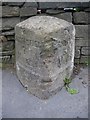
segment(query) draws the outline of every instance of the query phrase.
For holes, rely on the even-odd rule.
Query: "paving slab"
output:
[[[0,70],[0,74],[2,72],[2,92],[3,94],[2,99],[3,97],[2,106],[3,106],[2,113],[3,118],[78,118],[76,117],[83,118],[88,118],[88,67],[81,67],[80,70],[79,74],[74,76],[74,77],[71,84],[70,83],[70,87],[79,90],[79,93],[74,95],[69,94],[64,88],[59,92],[55,95],[49,99],[45,100],[42,100],[34,96],[26,91],[17,78],[16,74],[12,70],[6,69],[2,71]]]

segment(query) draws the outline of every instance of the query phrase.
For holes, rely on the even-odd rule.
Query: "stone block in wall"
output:
[[[83,46],[88,46],[88,40],[78,39],[76,39],[75,42],[75,46],[79,47],[80,45],[80,47]]]
[[[0,43],[8,41],[6,40],[8,39],[4,36],[0,35]]]
[[[75,47],[75,58],[80,58],[80,51],[81,47]]]
[[[80,61],[80,63],[85,64],[89,63],[88,62],[88,56],[81,56]]]
[[[14,55],[10,56],[11,55],[6,55],[4,56],[0,56],[0,65],[2,63],[2,64],[2,68],[6,68],[4,67],[8,68],[10,65],[11,63],[11,65],[15,63],[15,59]],[[8,63],[8,67],[7,65]],[[12,67],[13,67],[13,66],[12,65]],[[0,66],[0,67],[1,67],[1,66]]]
[[[37,9],[38,5],[36,1],[32,2],[31,2],[28,0],[26,0],[25,5],[24,3],[24,7],[36,7]]]
[[[15,34],[14,30],[9,30],[11,31],[6,31],[1,33],[1,35],[7,36],[11,36],[15,35]]]
[[[56,10],[52,9],[48,9],[47,8],[46,13],[50,15],[55,15],[60,13],[64,13],[66,11],[62,10]]]
[[[19,7],[14,7],[6,6],[2,6],[2,17],[8,17],[15,16],[13,17],[18,16],[19,16]]]
[[[10,36],[6,36],[8,41],[10,40],[14,41],[15,40],[15,36],[11,35]]]
[[[82,40],[86,41],[87,40],[88,42],[88,25],[75,25],[76,33],[76,40]]]
[[[15,55],[15,50],[14,49],[12,50],[8,51],[10,50],[6,51],[0,51],[0,56],[10,56]]]
[[[86,56],[90,56],[90,46],[87,47],[87,46],[83,47],[82,46],[81,53],[81,54]]]
[[[20,10],[20,17],[27,16],[33,16],[37,14],[37,8],[31,7],[22,7]]]
[[[54,1],[53,3],[52,0],[49,0],[49,2],[39,2],[39,8],[41,9],[54,8],[61,8],[70,7],[68,8],[73,7],[89,7],[90,5],[88,2],[62,2],[64,1],[60,2],[60,0],[59,0],[56,2]],[[50,3],[50,1],[51,1],[51,2]]]
[[[29,16],[24,16],[20,18],[20,22],[21,22],[29,18]]]
[[[4,27],[0,29],[0,33],[3,32],[7,31],[14,30],[14,27]]]
[[[87,7],[84,11],[86,12],[90,12],[90,6],[88,9]]]
[[[79,64],[83,64],[88,65],[88,63],[90,63],[89,59],[90,61],[90,57],[88,56],[81,56],[81,58],[79,59],[75,58],[74,61],[74,63]]]
[[[53,16],[55,17],[66,20],[66,21],[71,22],[72,22],[72,13],[70,12],[66,12],[68,13],[63,13],[55,15]]]
[[[0,43],[0,52],[7,51],[12,51],[14,48],[14,42],[12,41],[7,41]]]
[[[70,12],[65,13],[55,14],[57,15],[54,14],[50,16],[52,16],[62,19],[63,19],[69,22],[72,22],[72,13]],[[48,15],[48,14],[47,13],[47,15]],[[50,14],[49,13],[49,15],[50,15]]]
[[[10,56],[0,56],[0,64],[3,63],[8,63],[10,60]],[[3,65],[2,66],[3,68]],[[0,65],[0,67],[1,67],[1,66]]]
[[[80,59],[79,58],[75,58],[74,60],[74,64],[79,64],[80,63]]]
[[[13,40],[14,42],[15,38],[15,34],[14,30],[8,30],[10,31],[5,31],[1,33],[1,35],[6,37],[8,41]]]
[[[25,0],[18,0],[20,1],[16,0],[11,1],[13,2],[6,2],[7,5],[12,6],[22,6],[24,4]]]
[[[86,12],[74,12],[73,15],[73,19],[75,24],[88,24],[88,13]]]
[[[16,24],[20,22],[20,18],[18,17],[14,17],[12,18],[2,18],[2,30],[6,30],[9,29],[7,30],[12,29],[14,28]]]

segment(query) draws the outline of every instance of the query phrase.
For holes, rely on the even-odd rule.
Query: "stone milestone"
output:
[[[42,99],[46,99],[60,91],[64,84],[63,80],[66,78],[70,78],[71,75],[73,70],[74,61],[75,33],[75,26],[70,23],[66,21],[55,17],[45,16],[34,16],[16,25],[15,30],[15,34],[16,42],[15,40],[16,50],[16,69],[18,78],[26,89],[31,93],[36,96]]]

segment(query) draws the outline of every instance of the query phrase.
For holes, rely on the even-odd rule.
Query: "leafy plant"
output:
[[[68,92],[71,94],[77,94],[78,92],[78,90],[70,88],[68,88]]]
[[[70,88],[69,84],[71,83],[71,79],[65,78],[64,81],[64,85],[66,89],[67,92],[71,94],[77,94],[78,92],[78,90]]]

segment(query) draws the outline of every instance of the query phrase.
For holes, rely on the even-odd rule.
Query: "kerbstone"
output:
[[[18,79],[20,80],[23,85],[29,92],[42,99],[46,99],[55,94],[64,86],[64,84],[63,80],[66,78],[70,78],[71,75],[73,70],[74,58],[75,34],[75,30],[74,26],[70,23],[64,20],[56,18],[57,17],[43,16],[34,16],[36,17],[32,17],[16,25],[16,30],[15,28],[16,34],[15,33],[16,42],[15,40],[16,48],[16,67]]]

